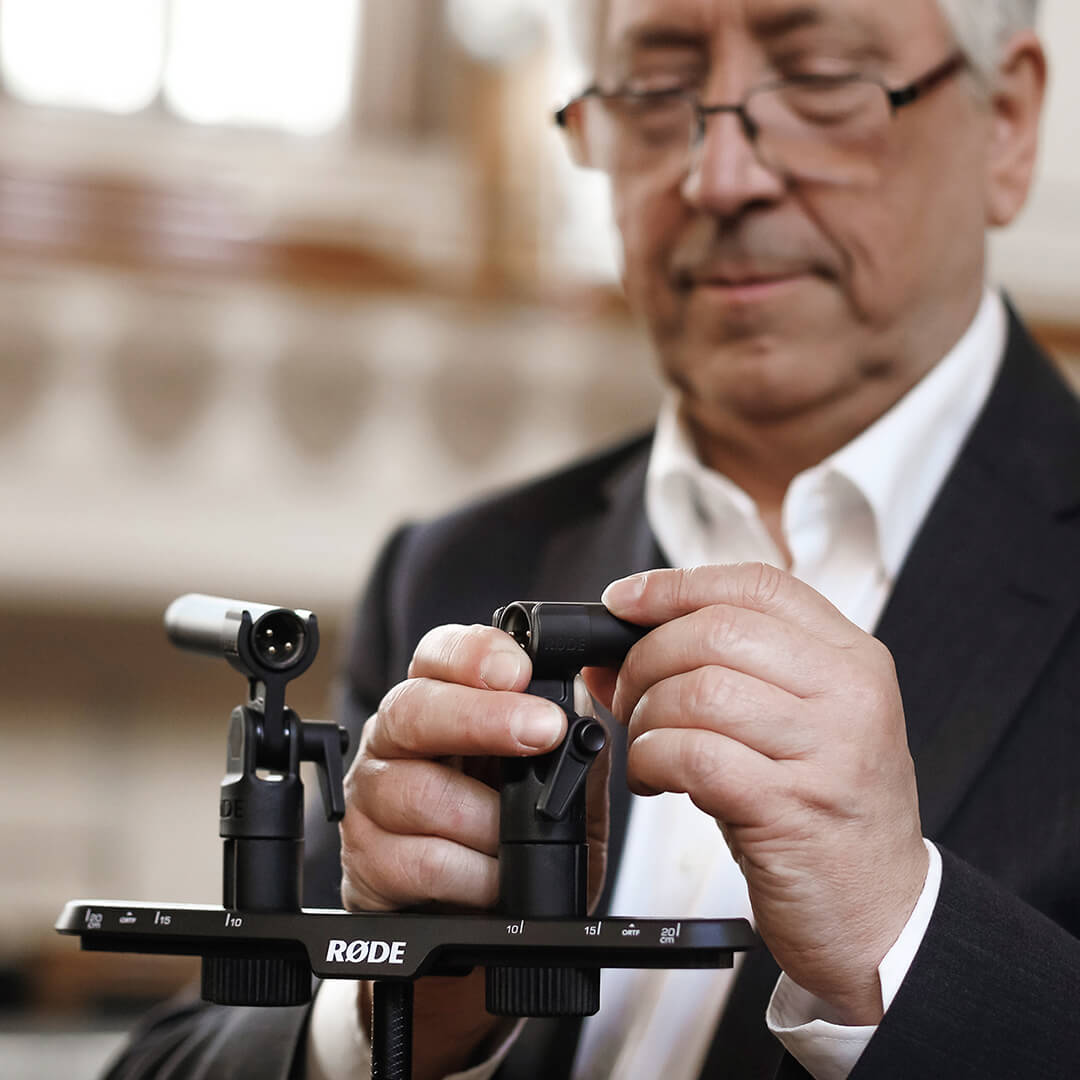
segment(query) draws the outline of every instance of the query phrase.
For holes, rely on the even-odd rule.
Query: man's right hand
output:
[[[488,909],[498,900],[499,793],[475,774],[491,775],[490,757],[534,756],[555,749],[566,733],[566,717],[555,704],[523,693],[531,677],[530,659],[506,633],[489,627],[443,626],[429,632],[417,646],[406,680],[390,690],[364,728],[358,753],[345,780],[346,814],[342,826],[343,903],[348,910],[389,910],[439,904]],[[414,1049],[414,1074],[417,1080],[442,1076],[467,1066],[479,1047],[494,1035],[500,1021],[483,1010],[483,970],[464,978],[425,978],[416,984],[415,1028],[425,1033]],[[594,902],[602,882],[606,828],[606,770],[602,764],[590,779],[590,899]],[[369,984],[362,984],[359,1006],[365,1028],[370,1009]]]

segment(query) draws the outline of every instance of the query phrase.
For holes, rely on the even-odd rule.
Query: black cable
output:
[[[375,981],[373,985],[372,1006],[372,1080],[412,1080],[412,1055],[413,983],[408,981]]]

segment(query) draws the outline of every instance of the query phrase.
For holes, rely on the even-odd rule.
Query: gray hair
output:
[[[957,43],[981,81],[987,87],[993,84],[1004,46],[1014,35],[1035,26],[1041,0],[937,0]],[[602,30],[609,4],[607,0],[590,0],[586,3],[574,2],[573,7],[583,56],[593,60],[598,56]]]
[[[1041,0],[938,0],[939,5],[958,45],[985,86],[993,85],[1005,45],[1016,34],[1035,27]]]

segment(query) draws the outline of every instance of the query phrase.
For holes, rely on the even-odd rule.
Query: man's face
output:
[[[873,158],[873,182],[839,184],[790,180],[762,165],[734,115],[711,116],[704,143],[681,173],[612,176],[616,215],[624,246],[624,278],[631,305],[646,318],[668,377],[683,390],[689,410],[714,428],[731,416],[766,424],[809,418],[833,404],[884,411],[875,384],[896,400],[959,338],[978,306],[983,280],[987,149],[994,117],[964,73],[943,82],[915,104],[896,112]],[[681,85],[694,88],[706,104],[739,102],[750,89],[780,78],[809,74],[866,73],[893,89],[911,83],[942,62],[955,48],[935,0],[611,0],[598,76],[603,87]]]

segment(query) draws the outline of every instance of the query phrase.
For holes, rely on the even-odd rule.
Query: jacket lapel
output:
[[[1056,643],[1080,607],[1080,565],[1076,524],[1068,515],[1080,505],[1080,408],[1014,316],[1008,350],[995,389],[911,550],[876,633],[893,653],[904,697],[911,751],[916,762],[925,835],[937,837],[1003,736]]]

